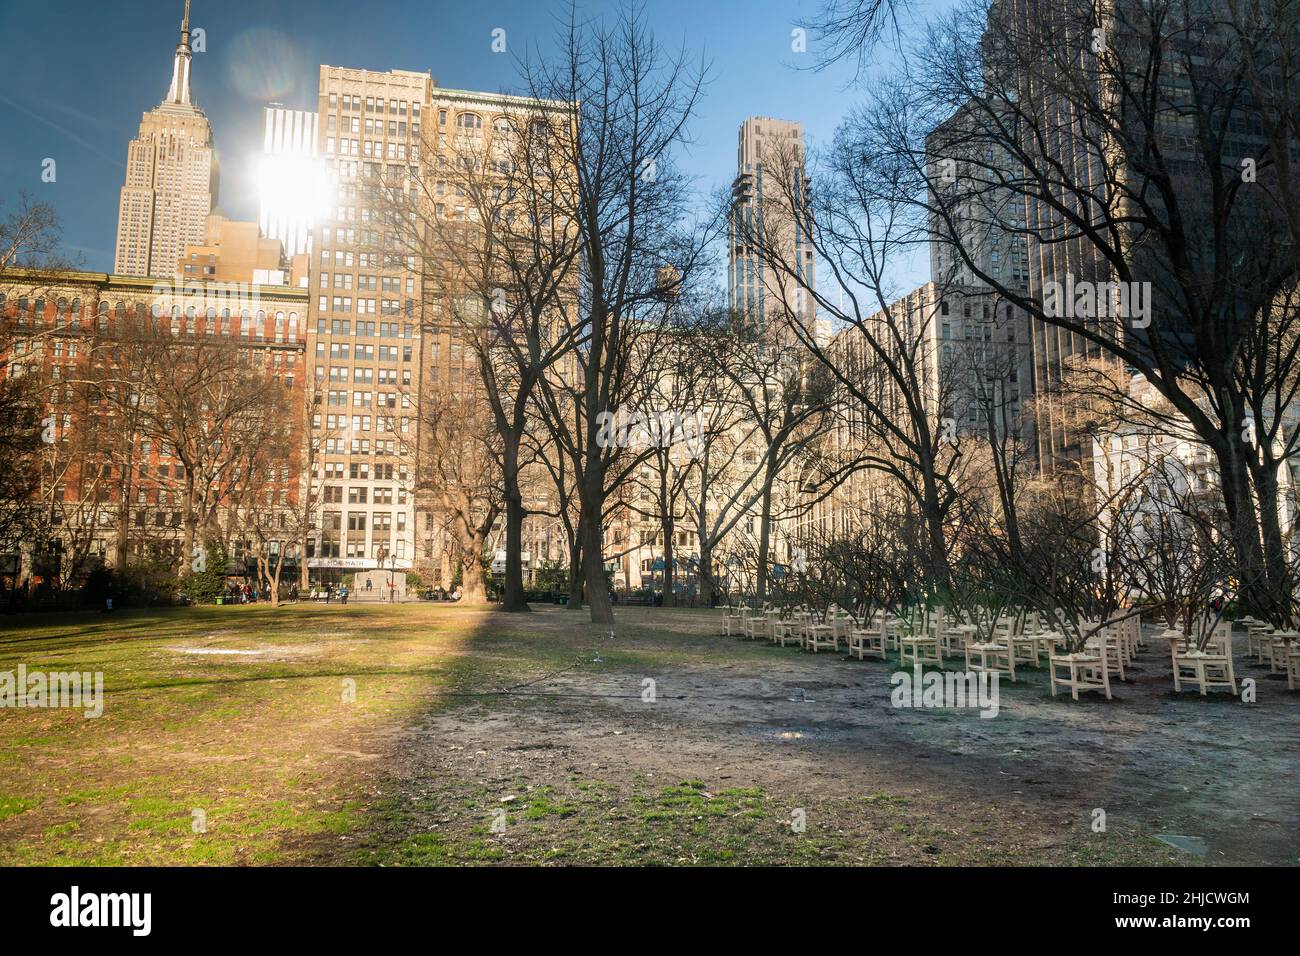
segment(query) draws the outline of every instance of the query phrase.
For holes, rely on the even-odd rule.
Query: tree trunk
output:
[[[590,493],[589,488],[581,509],[579,526],[582,543],[582,562],[587,601],[591,611],[591,622],[611,626],[614,620],[603,559],[603,545],[599,495]]]
[[[702,606],[708,608],[713,607],[714,593],[714,586],[712,570],[712,561],[711,548],[705,544],[705,539],[701,536],[700,543],[700,551],[698,571],[699,593],[699,598]]]
[[[193,468],[186,462],[185,473],[185,510],[183,518],[183,529],[182,551],[179,564],[179,574],[184,575],[193,557],[193,550],[196,540],[199,521],[195,500],[194,473]]]
[[[1019,564],[1023,554],[1020,540],[1015,491],[1015,474],[1014,461],[1009,459],[1008,450],[1000,440],[996,426],[990,417],[987,433],[1009,556],[1013,565]]]
[[[924,517],[930,550],[931,590],[946,595],[949,585],[949,569],[938,485],[932,467],[923,471]]]
[[[760,608],[765,604],[767,595],[768,563],[770,548],[770,525],[772,486],[772,475],[765,475],[765,486],[763,491],[760,518],[758,561],[756,581],[756,606]]]
[[[1274,619],[1281,608],[1271,592],[1260,546],[1259,529],[1246,460],[1246,446],[1239,431],[1230,426],[1215,450],[1219,464],[1221,485],[1227,517],[1232,531],[1234,555],[1238,564],[1238,577],[1241,583],[1241,599],[1247,610],[1267,619]],[[1225,408],[1225,420],[1233,421]]]
[[[126,569],[129,559],[130,506],[127,502],[123,502],[121,506],[116,539],[114,543],[114,568],[119,575]]]
[[[1258,503],[1263,541],[1263,556],[1270,593],[1287,615],[1285,622],[1289,628],[1295,623],[1291,618],[1291,603],[1288,599],[1289,587],[1286,551],[1277,504],[1278,488],[1277,474],[1281,463],[1269,457],[1262,463],[1253,463],[1250,470],[1255,492],[1255,499]]]
[[[299,543],[299,590],[306,594],[309,590],[308,543],[311,533],[309,520],[303,520],[303,530]]]
[[[674,543],[673,536],[675,532],[674,525],[671,514],[663,521],[662,532],[664,536],[663,556],[664,564],[663,591],[663,607],[669,607],[674,606],[675,601],[673,588],[675,583],[674,562]]]
[[[275,608],[279,606],[279,572],[282,565],[278,559],[274,570],[272,570],[270,558],[265,557],[260,548],[256,554],[256,561],[259,583],[264,590],[271,607]]]
[[[480,605],[486,603],[486,590],[480,548],[472,551],[468,556],[462,557],[462,566],[461,603]]]
[[[569,573],[568,577],[569,591],[567,609],[581,611],[583,603],[583,590],[582,581],[583,569],[581,561],[582,548],[580,538],[576,536],[569,543]]]
[[[522,571],[522,537],[524,510],[518,472],[518,448],[508,436],[503,457],[503,492],[505,500],[506,524],[505,571],[502,609],[508,612],[527,612],[529,608],[525,598]]]
[[[183,522],[183,535],[181,551],[179,558],[178,573],[183,576],[189,568],[197,535],[197,519],[191,507],[186,512]]]

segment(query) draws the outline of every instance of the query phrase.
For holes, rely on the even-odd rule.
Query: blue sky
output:
[[[207,52],[194,56],[194,97],[211,119],[221,160],[220,210],[235,218],[256,219],[258,198],[251,171],[261,142],[262,106],[271,101],[314,109],[319,65],[431,71],[443,87],[509,92],[515,75],[512,57],[490,51],[492,29],[504,28],[512,52],[539,43],[545,52],[568,3],[443,0],[193,0],[192,25],[206,30]],[[0,199],[10,201],[21,188],[52,204],[62,215],[66,248],[90,270],[111,271],[116,217],[127,146],[143,113],[165,96],[184,0],[48,0],[44,3],[0,3],[0,36],[5,36],[5,82],[0,89]],[[812,147],[825,144],[862,93],[849,87],[849,70],[811,71],[812,55],[791,52],[791,30],[799,18],[815,13],[820,0],[648,0],[645,11],[660,41],[707,57],[713,78],[694,128],[694,143],[682,161],[704,191],[730,181],[734,171],[737,128],[744,117],[754,114],[802,120]],[[43,159],[57,160],[57,183],[41,182]],[[613,10],[614,4],[588,0],[585,11]]]

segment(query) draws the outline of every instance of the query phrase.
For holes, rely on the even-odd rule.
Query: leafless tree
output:
[[[41,479],[34,539],[38,554],[44,545],[47,550],[41,557],[45,577],[54,578],[60,590],[71,590],[82,583],[88,570],[97,536],[110,521],[110,493],[113,488],[113,466],[103,453],[102,443],[113,436],[90,411],[85,389],[54,384],[48,408],[51,413],[45,420],[49,441],[43,442],[39,452]]]
[[[33,351],[39,351],[45,331],[20,326],[19,306],[30,300],[44,300],[52,288],[51,271],[70,264],[61,258],[61,223],[53,208],[20,192],[12,208],[0,220],[0,337],[0,459],[9,464],[0,471],[0,551],[14,553],[34,517],[30,506],[38,494],[39,478],[38,452],[45,427],[42,389],[45,379],[43,365],[33,361]]]
[[[813,31],[813,42],[820,45],[817,49],[808,51],[815,53],[816,68],[823,70],[841,62],[851,62],[855,68],[855,80],[862,81],[874,60],[873,54],[880,42],[896,36],[900,27],[900,19],[910,6],[909,0],[825,0],[816,14],[800,21],[802,29]]]
[[[948,404],[953,382],[939,373],[937,294],[896,298],[889,276],[894,263],[924,243],[924,237],[901,223],[902,203],[874,190],[860,151],[841,141],[810,182],[792,144],[774,143],[765,159],[765,185],[761,217],[737,219],[737,236],[759,257],[769,277],[769,297],[782,302],[807,301],[803,312],[788,310],[783,323],[787,334],[822,368],[837,394],[836,401],[865,450],[857,465],[886,471],[911,493],[927,530],[930,574],[938,588],[947,578],[944,525],[957,494],[955,473],[960,467],[960,438]],[[798,233],[825,268],[815,283],[800,258],[790,255],[790,233]],[[813,314],[839,331],[830,339],[823,336]]]
[[[231,533],[243,546],[241,550],[255,561],[259,582],[273,608],[279,605],[283,573],[289,558],[296,558],[305,568],[306,556],[302,543],[309,529],[303,526],[314,523],[314,513],[300,504],[301,483],[296,481],[304,448],[301,432],[294,425],[296,416],[291,413],[282,417],[278,428],[269,428],[248,464],[245,481],[241,482],[226,508]]]
[[[778,523],[792,523],[814,506],[835,484],[846,470],[839,466],[827,470],[815,456],[832,423],[834,383],[821,365],[798,349],[788,349],[765,334],[753,332],[740,323],[738,335],[729,340],[732,347],[724,351],[716,373],[728,379],[741,421],[749,431],[742,441],[742,462],[753,461],[752,480],[742,485],[752,490],[746,509],[757,503],[757,550],[756,601],[766,601],[774,531]]]
[[[600,446],[600,414],[628,406],[628,394],[640,375],[631,364],[639,338],[659,334],[679,288],[690,284],[708,241],[702,230],[684,227],[690,185],[673,163],[673,153],[685,140],[703,88],[705,68],[691,64],[685,55],[668,55],[648,29],[642,8],[630,5],[607,17],[580,23],[575,7],[558,38],[556,57],[528,60],[523,66],[524,93],[536,99],[577,104],[577,122],[565,126],[549,141],[557,164],[574,172],[574,189],[557,197],[567,220],[577,224],[582,238],[575,301],[562,304],[562,321],[576,343],[573,375],[551,376],[550,391],[567,388],[581,407],[582,434],[560,443],[575,465],[580,510],[579,525],[587,597],[593,622],[613,623],[605,571],[602,528],[611,462],[622,450]],[[547,413],[559,410],[552,400]]]
[[[417,485],[438,503],[438,513],[454,545],[462,570],[462,599],[468,603],[483,603],[487,600],[483,566],[486,544],[501,509],[502,498],[499,480],[500,448],[487,406],[478,390],[455,390],[444,387],[431,394],[426,392],[420,410],[424,432],[429,444]]]
[[[109,350],[115,373],[113,399],[126,409],[139,426],[141,435],[172,454],[179,466],[174,489],[180,503],[182,522],[180,569],[187,567],[202,529],[220,531],[221,510],[235,487],[251,480],[260,445],[283,428],[284,386],[260,364],[260,351],[236,340],[182,332],[165,317],[136,314],[117,317]]]
[[[711,343],[698,329],[679,328],[661,357],[665,360],[653,383],[648,422],[642,429],[647,432],[647,452],[641,464],[629,477],[628,510],[658,529],[650,536],[659,546],[663,564],[663,606],[670,607],[676,603],[675,585],[678,561],[675,554],[677,529],[687,521],[687,488],[697,475],[696,463],[711,437],[705,430],[705,414],[699,403],[708,393],[713,367],[707,353]]]
[[[537,385],[550,368],[570,354],[584,331],[559,319],[563,299],[572,311],[581,241],[569,195],[576,189],[575,172],[555,143],[571,140],[575,115],[570,104],[516,97],[488,128],[426,124],[421,149],[437,174],[411,183],[372,179],[370,184],[382,216],[405,254],[416,262],[424,292],[423,321],[426,333],[448,333],[470,350],[483,385],[479,392],[491,413],[490,425],[499,437],[506,552],[503,610],[525,611],[521,560],[523,524],[528,515],[523,489]]]

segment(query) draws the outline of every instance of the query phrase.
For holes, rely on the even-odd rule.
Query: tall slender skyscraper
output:
[[[803,128],[801,123],[753,116],[745,120],[739,130],[737,176],[733,183],[728,275],[731,308],[762,329],[784,316],[798,316],[804,325],[812,328],[816,320],[816,302],[808,290],[816,288],[814,255],[806,220]],[[785,269],[775,269],[755,251],[752,239],[760,236],[778,249]],[[776,212],[780,214],[775,224],[766,220]]]
[[[207,116],[191,102],[191,67],[193,54],[189,21],[190,3],[186,0],[179,44],[175,50],[172,77],[166,98],[159,106],[143,115],[138,135],[129,145],[126,177],[121,193],[114,270],[119,274],[161,277],[173,275],[186,246],[203,244],[205,222],[215,203],[217,184],[211,126]]]

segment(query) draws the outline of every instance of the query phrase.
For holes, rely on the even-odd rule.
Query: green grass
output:
[[[30,809],[36,805],[36,801],[12,796],[0,796],[0,821],[20,814]]]
[[[644,792],[614,790],[600,781],[572,780],[521,806],[506,812],[504,829],[494,833],[488,821],[494,800],[486,791],[471,809],[480,822],[466,826],[454,821],[433,832],[399,837],[365,854],[364,862],[386,866],[465,865],[484,863],[662,866],[693,865],[865,865],[897,863],[900,851],[912,862],[940,864],[950,860],[925,852],[937,838],[952,844],[958,837],[950,830],[898,820],[905,811],[905,801],[803,799],[801,803],[818,808],[805,813],[802,830],[796,829],[794,807],[757,787],[722,788],[713,793],[699,780],[689,780]],[[405,832],[421,810],[393,803],[376,809],[398,833]],[[991,845],[981,862],[995,864],[1004,858],[1001,849]],[[865,819],[869,822],[849,832],[840,829],[841,821]],[[561,803],[551,794],[564,790]]]
[[[0,752],[5,754],[6,795],[0,797],[0,864],[60,863],[125,864],[271,863],[291,859],[309,841],[336,838],[357,828],[361,774],[329,756],[374,729],[397,724],[438,705],[436,689],[467,678],[460,656],[477,619],[471,612],[431,617],[417,606],[335,609],[261,606],[26,617],[21,629],[0,633],[0,668],[102,670],[106,697],[103,717],[91,721],[70,710],[7,709],[0,718]],[[185,649],[272,650],[264,655],[202,655],[181,653]],[[342,702],[343,679],[356,681],[356,702]],[[206,832],[195,832],[195,809],[206,815]]]

